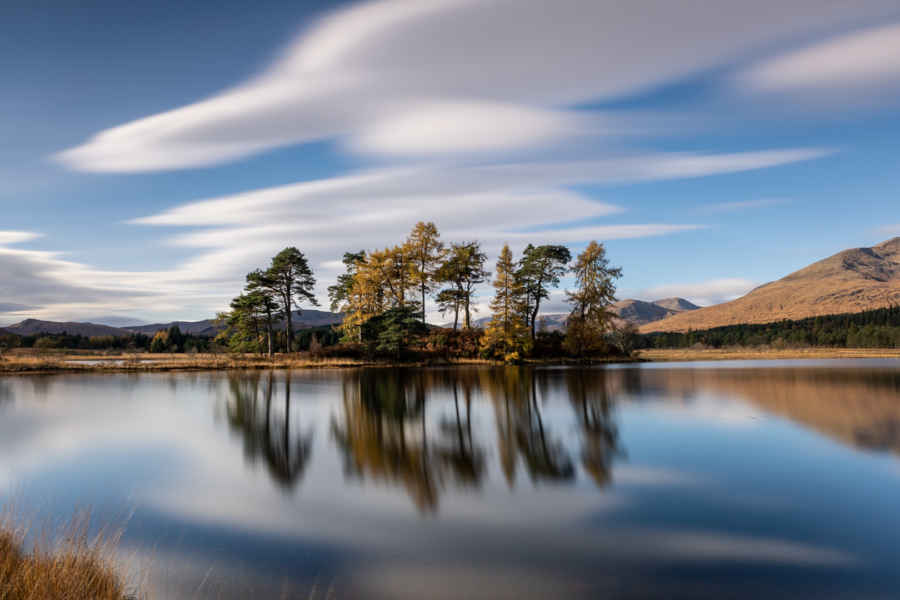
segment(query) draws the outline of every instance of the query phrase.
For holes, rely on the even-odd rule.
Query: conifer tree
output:
[[[517,353],[527,350],[530,345],[528,330],[523,317],[523,306],[526,296],[526,290],[518,275],[509,246],[505,244],[496,265],[496,274],[492,284],[495,289],[495,295],[490,304],[493,320],[487,325],[483,346],[507,358],[516,357]]]
[[[283,316],[277,301],[278,296],[275,287],[275,281],[259,268],[246,276],[246,290],[251,293],[257,293],[260,307],[263,313],[263,325],[266,329],[267,336],[268,356],[274,356],[275,351],[273,329]]]
[[[458,303],[458,309],[462,310],[464,318],[463,328],[470,328],[473,309],[472,302],[477,286],[490,278],[491,273],[483,268],[488,256],[482,251],[479,241],[464,243],[452,243],[446,259],[439,269],[437,276],[440,281],[450,285],[448,294],[443,289],[441,293],[446,298]]]
[[[440,241],[440,235],[434,223],[420,221],[414,227],[404,245],[404,249],[409,261],[412,283],[419,289],[421,306],[421,322],[425,323],[425,313],[426,295],[434,292],[438,284],[436,276],[446,252],[444,243]]]
[[[568,321],[565,346],[571,353],[584,357],[586,352],[594,352],[602,350],[605,346],[604,335],[610,326],[612,314],[609,310],[610,305],[617,301],[614,280],[621,277],[622,269],[611,267],[607,258],[604,246],[593,240],[578,257],[572,270],[575,276],[575,291],[566,291],[567,301],[573,306]]]
[[[317,307],[318,302],[313,293],[316,280],[305,256],[295,247],[288,247],[274,257],[265,275],[273,281],[273,289],[277,295],[281,309],[285,314],[287,328],[286,332],[287,352],[292,352],[294,336],[292,325],[292,312],[295,307],[299,310],[299,302],[304,300]]]
[[[526,325],[530,326],[531,336],[534,340],[536,333],[536,322],[541,300],[549,298],[550,289],[558,286],[561,278],[568,270],[567,264],[571,261],[571,253],[565,246],[553,245],[545,245],[533,247],[530,243],[526,248],[520,261],[519,276],[525,288],[525,297]]]

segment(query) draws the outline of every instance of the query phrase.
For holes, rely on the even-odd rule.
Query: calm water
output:
[[[187,598],[622,598],[900,598],[900,360],[651,365],[634,368],[539,368],[379,369],[259,373],[67,375],[0,378],[0,485],[18,488],[37,505],[63,509],[87,500],[100,507],[139,506],[128,528],[128,542],[153,555],[168,577],[165,590]]]

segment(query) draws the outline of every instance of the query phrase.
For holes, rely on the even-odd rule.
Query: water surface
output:
[[[900,576],[900,360],[752,362],[625,367],[380,369],[226,373],[76,374],[0,378],[0,484],[19,487],[38,506],[65,507],[88,501],[101,507],[138,504],[126,540],[163,564],[172,596],[226,598],[897,598]]]

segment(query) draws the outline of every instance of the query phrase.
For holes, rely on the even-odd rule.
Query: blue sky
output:
[[[704,304],[726,301],[844,248],[873,245],[899,234],[897,157],[900,153],[900,5],[894,0],[760,0],[750,3],[727,0],[392,0],[346,3],[320,1],[294,2],[21,2],[4,5],[0,27],[0,324],[33,318],[126,322],[207,318],[240,290],[244,275],[289,244],[307,253],[319,279],[320,299],[339,271],[342,252],[399,243],[417,220],[434,220],[447,241],[479,238],[493,258],[507,240],[516,254],[528,243],[565,243],[577,251],[593,238],[606,243],[612,263],[625,267],[619,296],[649,299],[677,295]],[[547,306],[550,313],[565,310],[558,293]]]

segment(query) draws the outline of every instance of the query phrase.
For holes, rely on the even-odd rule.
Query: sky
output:
[[[729,300],[843,249],[871,246],[900,234],[900,135],[900,1],[886,0],[433,0],[201,2],[32,0],[3,3],[0,20],[0,326],[28,318],[88,321],[117,325],[210,318],[240,292],[246,274],[289,245],[306,254],[317,277],[317,297],[327,307],[327,288],[342,270],[342,253],[401,243],[417,221],[434,221],[446,242],[480,240],[493,263],[505,242],[518,257],[526,244],[566,244],[576,253],[594,239],[604,243],[612,264],[623,268],[618,297],[650,300],[680,295],[703,306]],[[547,313],[566,311],[561,289],[545,304]],[[430,306],[429,321],[444,322]]]

